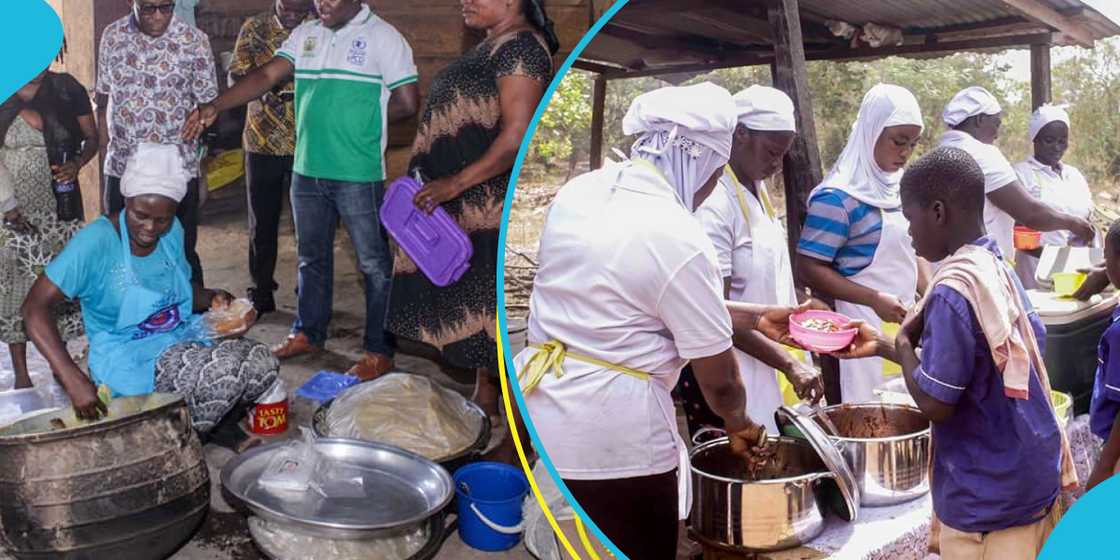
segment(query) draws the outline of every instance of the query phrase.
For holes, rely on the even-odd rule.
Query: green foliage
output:
[[[916,156],[934,147],[946,128],[940,117],[944,106],[958,90],[974,85],[984,86],[999,98],[1004,110],[999,146],[1013,163],[1032,153],[1027,133],[1030,114],[1030,85],[1010,78],[1010,68],[1004,57],[985,53],[960,53],[949,56],[923,59],[893,57],[871,61],[842,62],[810,62],[807,67],[818,143],[825,172],[843,149],[864,93],[877,82],[892,83],[909,88],[919,100],[926,124]],[[1053,87],[1055,103],[1069,103],[1072,123],[1071,148],[1065,159],[1083,170],[1096,190],[1120,177],[1120,37],[1099,41],[1093,50],[1070,47],[1054,50]],[[552,169],[568,159],[568,172],[589,159],[591,107],[591,74],[574,69],[564,78],[542,120],[528,160],[531,165]],[[622,134],[621,121],[631,101],[639,94],[668,84],[656,77],[609,81],[604,118],[604,155],[612,158],[611,147],[627,152],[631,140]],[[769,67],[756,66],[718,70],[699,75],[666,77],[674,83],[713,82],[735,92],[754,84],[771,84]]]

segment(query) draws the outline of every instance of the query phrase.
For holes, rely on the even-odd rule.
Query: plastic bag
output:
[[[270,557],[277,560],[303,560],[317,558],[328,558],[334,560],[406,560],[414,556],[423,549],[431,537],[428,525],[424,524],[398,535],[379,539],[367,540],[338,540],[306,535],[288,530],[281,526],[252,515],[248,523],[251,536],[259,547]]]
[[[316,439],[313,432],[305,427],[300,427],[303,434],[303,441],[292,441],[288,446],[274,453],[265,469],[261,474],[258,483],[266,489],[288,492],[304,492],[311,487],[313,477],[317,472],[321,457],[314,447]]]
[[[218,308],[212,308],[204,314],[204,324],[209,330],[210,338],[232,338],[244,335],[252,326],[256,318],[256,312],[251,302],[243,298],[237,298],[226,307]]]
[[[327,413],[324,431],[326,436],[351,438],[388,444],[408,450],[430,459],[438,460],[457,454],[474,444],[482,428],[482,420],[472,409],[465,398],[453,391],[442,387],[425,377],[395,372],[347,389],[334,400]]]

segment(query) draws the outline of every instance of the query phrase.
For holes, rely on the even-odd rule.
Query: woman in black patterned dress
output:
[[[400,248],[396,248],[388,327],[395,335],[434,346],[449,365],[477,370],[476,400],[491,416],[498,412],[497,359],[495,338],[496,272],[499,227],[510,173],[524,134],[552,75],[552,58],[559,45],[539,0],[462,0],[465,25],[487,32],[484,40],[446,68],[433,80],[412,150],[410,173],[418,171],[426,184],[413,200],[417,207],[429,213],[441,204],[470,237],[473,249],[469,270],[454,284],[441,288],[431,283]]]

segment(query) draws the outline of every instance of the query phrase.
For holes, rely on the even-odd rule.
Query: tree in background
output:
[[[940,118],[943,107],[958,90],[977,84],[986,88],[999,98],[1004,110],[999,146],[1012,162],[1024,159],[1032,152],[1026,129],[1031,110],[1029,84],[1010,79],[1010,66],[999,56],[983,53],[960,53],[949,56],[923,59],[893,57],[865,62],[809,62],[807,70],[824,173],[830,168],[846,142],[864,93],[878,82],[893,83],[910,89],[920,101],[926,125],[916,156],[934,147],[946,127]],[[1071,149],[1066,159],[1083,170],[1095,191],[1114,184],[1120,173],[1120,37],[1099,41],[1095,49],[1062,48],[1056,53],[1053,74],[1055,103],[1068,103],[1072,122]],[[529,164],[561,184],[576,170],[585,170],[589,159],[591,74],[573,69],[563,80],[542,119],[528,157]],[[627,152],[631,140],[622,134],[621,121],[631,101],[639,94],[668,84],[656,77],[609,81],[604,118],[604,155],[612,158],[611,147]],[[753,84],[770,85],[769,67],[758,66],[716,70],[698,76],[670,76],[671,82],[691,84],[709,80],[734,92]],[[557,162],[566,160],[567,166],[562,169]],[[561,170],[564,177],[554,177]]]

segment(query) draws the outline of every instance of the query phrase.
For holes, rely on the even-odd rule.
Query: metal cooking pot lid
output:
[[[785,434],[806,438],[832,474],[844,502],[837,512],[844,520],[851,522],[858,518],[860,498],[858,482],[841,453],[831,442],[823,430],[809,417],[801,414],[789,406],[781,406],[775,413],[775,420],[779,427],[791,426],[797,429],[801,434]]]
[[[257,447],[231,459],[222,470],[221,481],[227,491],[259,515],[268,519],[296,526],[307,532],[319,534],[371,531],[405,526],[425,520],[437,514],[449,503],[454,494],[453,482],[446,470],[423,457],[389,445],[345,439],[324,438],[317,441],[314,448],[322,455],[317,469],[328,484],[341,484],[347,479],[360,479],[360,484],[323,492],[312,489],[303,492],[277,491],[260,485],[258,481],[273,455],[287,446],[288,441]]]

